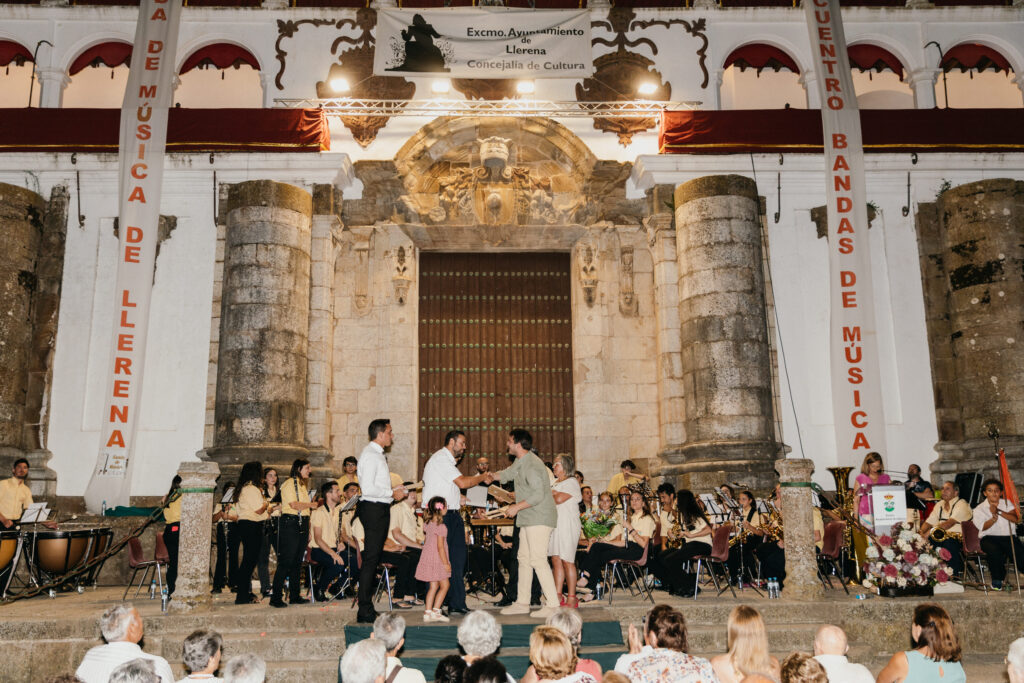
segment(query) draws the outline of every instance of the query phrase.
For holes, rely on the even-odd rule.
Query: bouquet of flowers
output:
[[[886,586],[899,588],[931,586],[948,582],[953,575],[946,563],[951,557],[948,550],[941,548],[933,548],[926,538],[913,530],[912,526],[906,523],[899,523],[892,527],[889,534],[879,536],[876,541],[867,547],[863,585],[868,588],[879,588]]]
[[[600,538],[608,535],[617,522],[613,514],[602,512],[596,508],[588,513],[581,514],[582,529],[586,538]]]

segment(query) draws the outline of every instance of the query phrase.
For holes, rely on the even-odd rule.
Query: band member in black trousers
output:
[[[278,565],[274,576],[270,606],[282,608],[287,604],[282,600],[285,578],[289,583],[289,604],[302,604],[308,601],[301,597],[301,562],[308,540],[310,511],[318,507],[318,503],[309,501],[308,485],[311,468],[309,461],[304,459],[296,459],[292,464],[290,476],[281,486],[282,508],[278,545]]]
[[[236,604],[247,604],[251,602],[259,602],[261,598],[253,596],[251,589],[251,580],[252,574],[258,563],[265,539],[265,524],[268,517],[267,511],[268,505],[261,490],[262,476],[262,465],[257,460],[244,464],[241,472],[236,495],[236,503],[238,519],[237,526],[242,552],[242,559],[235,583]]]

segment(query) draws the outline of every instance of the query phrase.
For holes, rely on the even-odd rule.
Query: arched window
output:
[[[231,108],[262,107],[263,95],[260,79],[260,64],[254,55],[243,47],[229,43],[217,43],[202,47],[191,54],[184,62],[180,70],[180,83],[175,92],[175,103],[187,108]]]
[[[29,105],[29,93],[32,89],[33,105],[38,105],[39,93],[39,87],[32,87],[32,52],[24,46],[12,41],[0,40],[0,108],[22,108]]]
[[[92,46],[81,53],[72,63],[68,71],[70,82],[64,92],[63,106],[69,108],[81,107],[92,108],[118,108],[122,106],[132,52],[132,44],[120,41],[109,41]]]
[[[862,109],[914,109],[913,91],[904,79],[904,68],[898,57],[881,46],[865,43],[848,46],[848,53],[858,105]]]
[[[754,43],[737,48],[725,59],[721,93],[722,109],[769,109],[790,107],[797,108],[806,108],[806,94],[799,80],[800,69],[795,60],[780,48],[768,44]]]
[[[943,56],[941,63],[943,71],[936,83],[936,101],[938,105],[956,108],[1021,108],[1023,103],[1021,91],[1014,82],[1014,72],[1008,60],[994,48],[979,43],[962,43],[948,50]]]

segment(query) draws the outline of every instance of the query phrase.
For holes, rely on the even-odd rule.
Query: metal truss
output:
[[[396,100],[341,98],[323,99],[310,98],[306,99],[274,99],[278,105],[289,108],[320,108],[330,116],[474,116],[488,117],[521,116],[526,115],[565,118],[648,118],[657,115],[666,110],[685,110],[698,108],[701,102],[634,101],[579,102],[573,101],[541,101],[520,99],[506,100],[466,100],[444,99]]]

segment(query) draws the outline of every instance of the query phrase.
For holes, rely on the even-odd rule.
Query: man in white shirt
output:
[[[392,683],[425,683],[425,676],[420,670],[403,667],[397,656],[405,641],[404,634],[407,627],[404,618],[391,612],[379,615],[375,623],[370,637],[383,643],[387,652],[386,677]]]
[[[392,487],[389,469],[384,450],[392,445],[394,437],[389,419],[375,419],[369,424],[368,433],[370,441],[363,449],[359,457],[357,474],[362,496],[357,504],[356,515],[363,527],[365,536],[358,592],[358,605],[357,622],[362,623],[372,623],[377,616],[372,601],[377,570],[389,528],[391,502],[402,500],[407,494],[403,486]]]
[[[1024,548],[1015,534],[1015,525],[1020,522],[1019,512],[1010,501],[1003,498],[1004,490],[1003,484],[998,479],[990,479],[984,482],[982,490],[985,497],[973,511],[973,522],[979,533],[981,549],[985,553],[992,579],[992,587],[998,590],[1002,588],[1006,573],[1006,562],[1015,556],[1018,571],[1024,572]]]
[[[495,478],[491,473],[485,472],[474,476],[464,475],[457,467],[466,448],[466,436],[462,431],[452,430],[445,437],[444,446],[433,454],[425,465],[423,475],[423,490],[422,503],[424,508],[432,498],[438,496],[445,499],[447,509],[444,520],[447,531],[447,538],[451,572],[450,587],[447,597],[450,614],[468,614],[464,577],[467,555],[465,527],[461,514],[461,490],[483,483],[491,484]]]
[[[100,618],[100,629],[107,644],[94,647],[87,652],[75,673],[85,683],[107,683],[113,670],[123,663],[140,658],[152,660],[162,683],[174,683],[175,679],[170,666],[164,658],[144,652],[138,644],[143,636],[143,624],[140,615],[131,603],[120,603],[107,609]]]
[[[828,676],[829,683],[874,683],[875,679],[869,670],[863,665],[849,662],[846,655],[849,649],[847,636],[841,628],[833,625],[823,625],[818,629],[814,642],[814,659],[821,663]]]

